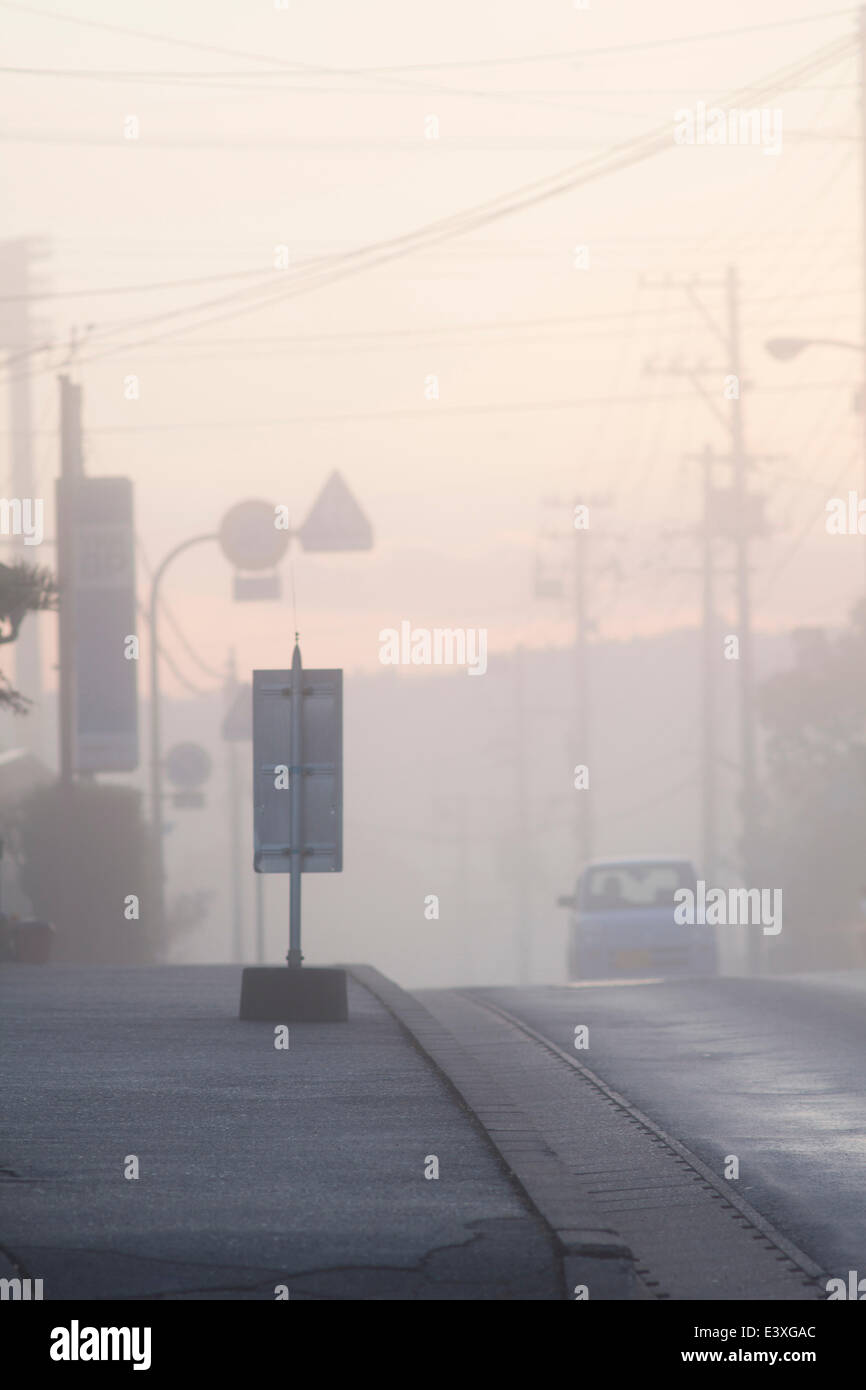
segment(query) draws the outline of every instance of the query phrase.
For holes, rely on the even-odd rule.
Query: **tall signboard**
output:
[[[79,475],[58,479],[58,521],[64,559],[60,603],[70,635],[68,647],[72,668],[72,771],[79,773],[135,771],[139,762],[137,655],[128,640],[136,636],[136,607],[132,481],[122,477],[91,478]]]
[[[258,670],[253,673],[254,815],[255,852],[253,865],[258,873],[292,873],[295,856],[300,872],[339,872],[342,868],[342,670],[304,670],[299,666],[284,670]],[[300,729],[293,730],[293,706]]]

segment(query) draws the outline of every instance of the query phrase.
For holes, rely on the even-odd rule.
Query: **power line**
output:
[[[188,655],[204,673],[222,682],[226,673],[210,666],[199,656],[185,635],[173,613],[165,599],[161,597],[160,606],[162,611]],[[150,564],[142,542],[140,536],[136,536],[136,546],[149,578],[153,579],[153,570]]]
[[[177,152],[207,149],[229,154],[235,151],[254,151],[264,155],[272,151],[315,151],[321,154],[366,151],[401,154],[417,152],[423,141],[413,136],[392,139],[369,137],[325,139],[249,136],[179,136],[172,134],[152,135],[135,143],[139,153],[160,149]],[[603,150],[609,147],[601,140],[584,140],[562,135],[514,135],[505,136],[463,135],[439,141],[436,146],[436,158],[478,152],[510,154],[543,151]],[[25,131],[7,127],[0,132],[0,142],[123,150],[130,148],[130,142],[109,134],[79,134],[62,131]],[[831,129],[827,131],[785,131],[786,144],[804,142],[858,142],[858,133]],[[614,111],[600,108],[572,107],[574,114],[591,114],[606,117],[616,116],[634,120],[644,119],[655,113]]]
[[[289,276],[278,274],[268,283],[280,282],[280,289],[268,294],[268,284],[143,320],[143,324],[175,317],[183,317],[202,309],[241,298],[241,306],[153,336],[77,356],[79,364],[84,364],[185,332],[251,312],[370,269],[473,230],[559,196],[597,178],[639,162],[673,147],[668,122],[654,131],[613,147],[603,156],[593,158],[458,213],[397,236],[340,255],[314,259],[308,269]],[[769,98],[847,57],[857,44],[854,35],[832,43],[807,58],[787,65],[759,83],[744,89],[750,100]],[[730,97],[730,104],[737,104],[743,89]]]
[[[410,136],[390,139],[365,137],[326,139],[249,136],[229,137],[224,135],[180,137],[171,134],[149,136],[134,143],[139,154],[158,149],[175,151],[209,149],[227,152],[253,150],[264,154],[276,150],[314,150],[320,153],[343,153],[347,151],[414,152],[424,144],[423,139]],[[508,153],[544,150],[602,150],[608,147],[602,141],[582,140],[564,136],[479,136],[444,139],[437,143],[435,155],[470,153],[477,151]],[[0,134],[0,142],[105,148],[127,151],[133,143],[111,135],[70,134],[66,132],[21,131],[6,127]],[[646,113],[617,113],[599,108],[574,108],[574,112],[609,116],[618,114],[642,120]],[[794,139],[792,132],[785,138]]]
[[[696,400],[692,390],[665,394],[623,395],[603,395],[573,399],[523,402],[511,401],[453,406],[416,406],[364,412],[327,412],[319,414],[299,415],[256,421],[209,420],[122,426],[90,426],[87,434],[139,434],[180,430],[217,430],[221,432],[257,428],[281,428],[287,425],[324,423],[329,424],[359,423],[386,419],[407,418],[428,424],[443,416],[456,416],[539,412],[567,410],[600,405],[653,404],[659,401]],[[798,394],[806,390],[838,390],[851,384],[835,380],[792,384],[764,389],[763,394]]]
[[[376,76],[386,74],[514,66],[538,63],[560,63],[582,58],[723,39],[856,15],[857,6],[794,18],[721,30],[592,48],[565,49],[512,57],[448,60],[387,65],[345,66],[306,64],[287,60],[283,66],[270,71],[214,70],[167,71],[162,70],[26,68],[0,67],[0,71],[15,74],[38,76],[133,79],[137,78],[170,79],[213,79],[241,78],[257,80],[270,77],[299,76]],[[23,10],[60,20],[106,29],[136,37],[259,61],[275,62],[273,55],[267,56],[139,31],[44,11],[2,0],[3,7]],[[680,89],[640,89],[647,94],[666,94]]]
[[[269,63],[271,67],[275,65],[298,76],[305,75],[312,77],[352,75],[351,70],[334,69],[323,65],[313,65],[291,60],[280,60],[272,54],[267,55],[134,29],[101,21],[60,14],[56,12],[22,4],[15,0],[0,0],[0,6],[18,11],[107,32],[117,33],[147,41],[169,44],[199,51],[238,57],[246,61]],[[402,79],[396,75],[384,78],[394,86],[411,91],[437,91],[427,85]],[[494,100],[511,101],[511,97],[485,93],[457,93],[453,94],[489,97]]]
[[[247,302],[225,313],[214,315],[146,339],[129,342],[99,352],[79,355],[78,361],[83,364],[183,332],[242,315],[329,284],[476,229],[559,196],[604,175],[628,167],[658,153],[673,149],[668,122],[654,131],[611,148],[606,155],[590,159],[458,213],[340,256],[322,258],[294,276],[276,276],[282,287],[269,295],[265,284],[254,291],[240,291],[222,300],[244,298]],[[856,44],[855,36],[848,36],[774,73],[764,81],[744,89],[750,99],[769,98],[848,56]],[[205,303],[158,317],[184,316],[209,305]],[[730,96],[730,104],[737,104],[741,91]]]
[[[35,291],[28,294],[0,295],[0,303],[83,297],[100,297],[113,295],[156,291],[266,275],[272,279],[272,271],[251,270],[229,272],[207,276],[166,281],[66,291]]]
[[[511,66],[543,62],[561,62],[579,58],[599,56],[736,37],[745,34],[790,27],[855,15],[858,11],[856,6],[734,28],[638,41],[622,44],[499,58],[444,60],[422,63],[346,67],[303,63],[296,60],[278,60],[271,54],[263,54],[146,31],[81,17],[63,14],[10,0],[0,0],[1,7],[54,20],[160,43],[257,62],[263,62],[310,75],[365,76],[423,71]],[[259,69],[256,73],[231,75],[250,76],[266,76]]]
[[[261,288],[268,288],[285,276],[269,274],[265,284],[237,291],[176,309],[164,311],[133,320],[125,320],[112,326],[97,328],[88,335],[89,339],[111,338],[129,329],[145,327],[151,324],[186,316],[206,307],[213,307],[247,298]],[[8,366],[43,352],[53,345],[49,343],[8,356],[6,360]],[[341,259],[339,255],[329,255],[317,258],[310,258],[311,267],[316,268]],[[115,351],[123,351],[141,344],[132,343],[118,347]],[[47,366],[43,371],[54,371],[54,366]],[[152,341],[159,341],[161,335],[157,335]],[[92,355],[87,360],[94,360]]]
[[[158,650],[161,657],[166,663],[177,680],[191,693],[197,696],[208,696],[215,693],[220,687],[203,688],[194,684],[180,671],[172,656],[161,643],[157,643]],[[139,600],[137,604],[138,612],[149,626],[150,616],[143,604]]]
[[[551,316],[527,319],[470,321],[418,329],[349,330],[324,333],[209,339],[206,344],[193,342],[185,346],[250,345],[254,343],[296,344],[303,349],[317,343],[330,345],[336,342],[361,342],[447,335],[466,332],[507,332],[513,329],[556,328],[592,323],[671,314],[691,316],[694,312],[688,304],[680,303],[660,309],[635,309],[613,310],[566,316]],[[123,286],[97,286],[53,293],[36,291],[25,295],[0,295],[0,302],[39,300],[48,298],[101,297],[114,294],[148,292],[153,290],[272,273],[255,270],[172,281],[130,284]],[[835,289],[823,288],[795,294],[787,293],[751,296],[748,304],[765,304],[842,295],[849,297],[856,292],[848,287]],[[126,319],[104,327],[102,331],[116,331],[148,321]],[[823,238],[815,245],[825,249],[828,242]]]
[[[843,9],[731,29],[640,41],[603,47],[560,50],[518,57],[454,61],[358,68],[343,71],[370,75],[382,73],[438,70],[439,69],[512,66],[527,63],[570,61],[575,58],[603,56],[726,38],[757,32],[855,15],[858,11],[857,6]]]
[[[821,508],[816,512],[810,511],[806,524],[795,538],[766,578],[766,582],[759,596],[762,601],[766,599],[782,572],[798,552],[812,530],[819,517],[826,514],[826,506],[822,504]],[[851,460],[847,458],[840,471],[830,484],[830,489],[834,491],[838,487],[851,465]]]
[[[272,53],[265,55],[168,35],[134,29],[106,22],[58,12],[20,3],[16,0],[0,0],[0,7],[57,21],[155,42],[259,62],[266,62],[272,65],[279,62]],[[286,60],[283,66],[300,69],[304,65]]]
[[[265,55],[130,29],[117,25],[60,14],[23,5],[12,0],[0,0],[3,7],[71,23],[146,40],[172,44],[202,51],[231,55],[245,60],[279,65],[279,76],[289,72],[296,77],[309,77],[317,80],[323,77],[364,77],[363,71],[350,68],[336,68],[276,58],[272,55]],[[401,91],[433,93],[503,102],[562,108],[562,104],[519,94],[503,94],[481,90],[469,90],[434,86],[391,74],[382,73],[382,79]],[[270,76],[259,72],[236,75],[240,77]],[[205,85],[216,85],[208,81],[205,73]]]
[[[428,342],[456,338],[477,332],[497,333],[501,339],[513,330],[542,329],[523,341],[539,341],[572,324],[577,325],[637,317],[652,311],[618,311],[565,318],[482,322],[414,330],[348,331],[344,333],[301,335],[267,335],[250,338],[223,338],[175,344],[178,350],[210,360],[225,360],[233,355],[200,349],[217,349],[224,346],[244,348],[262,344],[282,346],[306,352],[316,345],[331,348],[340,344],[388,347],[391,341]],[[752,297],[749,304],[800,303],[808,299],[842,296],[850,298],[852,291],[842,287],[834,290],[828,289]],[[68,359],[69,345],[48,340],[33,348],[6,355],[5,367],[10,367],[27,358],[60,351]],[[136,321],[123,320],[88,335],[87,341],[115,336],[129,327],[137,326]],[[672,306],[660,311],[666,314],[688,315],[692,312],[687,305]],[[167,335],[157,335],[138,347],[160,347]],[[185,310],[176,310],[166,315],[157,315],[145,322],[181,316]],[[623,329],[610,334],[591,333],[592,341],[605,337],[620,337]],[[659,333],[683,327],[682,323],[675,322],[658,328]],[[54,372],[56,365],[47,364],[38,373]],[[173,360],[162,354],[158,360]],[[6,380],[16,379],[8,374]]]

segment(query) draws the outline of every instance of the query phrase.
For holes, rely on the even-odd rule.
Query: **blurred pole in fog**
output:
[[[515,816],[515,871],[516,971],[518,984],[525,985],[529,980],[531,924],[529,894],[531,871],[531,832],[529,812],[527,767],[528,761],[525,683],[525,649],[521,643],[514,654],[514,726]]]
[[[450,933],[451,946],[442,950],[453,960],[455,967],[454,980],[458,979],[456,970],[462,971],[459,982],[469,984],[484,983],[476,977],[477,956],[477,939],[480,923],[470,916],[468,900],[467,850],[467,802],[465,796],[457,792],[432,797],[433,825],[441,830],[431,836],[429,842],[434,853],[444,858],[441,847],[447,849],[450,862],[447,869],[441,864],[442,879],[448,884],[449,894],[445,898],[440,894],[440,911]],[[463,951],[458,951],[458,940]]]
[[[715,884],[717,853],[717,812],[715,694],[716,666],[716,631],[714,585],[714,560],[712,518],[712,477],[713,453],[708,445],[703,453],[703,599],[702,744],[702,876],[706,882]]]
[[[590,785],[582,790],[575,789],[578,797],[575,808],[573,869],[576,877],[593,855],[595,834],[591,799],[592,773],[590,747],[591,725],[588,633],[591,625],[588,590],[593,577],[587,552],[590,507],[610,505],[608,496],[585,495],[572,500],[573,535],[570,546],[570,560],[572,568],[570,596],[565,582],[544,577],[542,564],[537,556],[535,572],[535,597],[570,598],[574,623],[574,676],[575,680],[570,767],[585,766],[589,773]],[[548,498],[543,504],[559,511],[562,505],[560,498]],[[544,534],[557,540],[561,538],[558,532]],[[578,513],[582,513],[582,521],[578,523]]]
[[[710,529],[725,537],[734,549],[737,655],[739,682],[739,711],[741,848],[740,865],[744,886],[756,887],[761,860],[753,677],[750,580],[750,539],[765,530],[762,497],[749,492],[747,472],[754,461],[746,448],[743,399],[746,384],[743,374],[741,349],[739,277],[736,268],[728,265],[722,285],[725,295],[725,323],[719,324],[702,301],[693,282],[685,286],[688,296],[725,350],[725,394],[731,408],[725,417],[701,383],[702,366],[670,369],[669,374],[687,376],[714,415],[729,430],[730,454],[718,461],[729,464],[733,473],[730,486],[717,491],[709,487],[707,500],[713,520],[705,542],[710,547]],[[752,933],[748,937],[748,966],[750,974],[760,973],[764,963],[765,940],[762,934]],[[700,289],[716,288],[708,283],[702,283]],[[706,568],[711,557],[705,552]]]
[[[233,963],[240,963],[242,959],[243,915],[241,885],[240,836],[240,784],[237,742],[227,740],[227,783],[231,920],[231,959]],[[238,688],[235,651],[231,648],[227,662],[226,695],[226,708],[230,709],[236,697]]]
[[[749,542],[754,530],[747,484],[747,469],[750,462],[746,448],[743,409],[744,378],[742,369],[738,274],[735,267],[728,265],[726,273],[727,334],[728,340],[728,373],[738,382],[738,392],[730,401],[731,460],[733,471],[732,489],[737,523],[735,536],[737,619],[740,685],[740,732],[742,844],[741,864],[744,884],[749,888],[757,885],[757,869],[760,856],[758,846],[757,783],[749,560]],[[764,961],[764,934],[751,931],[747,938],[748,967],[751,974],[761,973]]]
[[[859,67],[860,97],[860,121],[861,241],[860,249],[861,259],[861,309],[862,315],[861,348],[866,348],[866,5],[861,5],[858,15],[858,27],[860,42]],[[864,355],[859,404],[861,415],[861,438],[864,496],[866,496],[866,355]],[[866,588],[866,538],[863,546],[864,588]]]
[[[593,770],[590,764],[589,746],[591,734],[590,725],[587,634],[587,559],[588,529],[574,528],[574,600],[576,668],[576,761],[589,767],[590,787],[577,795],[577,846],[580,869],[593,857],[593,821],[591,807],[591,791]]]
[[[175,558],[194,546],[219,539],[215,532],[192,537],[178,544],[166,555],[153,573],[148,611],[150,636],[150,797],[154,863],[153,872],[157,920],[165,922],[165,866],[163,800],[163,771],[161,737],[161,705],[159,669],[160,645],[158,633],[160,587],[166,571]]]
[[[470,984],[480,983],[477,977],[477,954],[476,943],[479,923],[471,918],[468,907],[467,844],[467,808],[465,798],[458,796],[454,798],[454,842],[455,850],[454,879],[458,926],[461,930],[461,938],[466,948],[466,978]]]
[[[254,875],[255,881],[255,926],[256,948],[256,962],[260,964],[264,963],[265,957],[264,928],[264,875],[258,873]]]

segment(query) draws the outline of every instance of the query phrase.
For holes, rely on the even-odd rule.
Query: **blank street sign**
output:
[[[291,707],[298,694],[293,688],[292,670],[258,670],[253,673],[254,866],[257,872],[290,873],[295,830],[292,824],[292,779],[301,775],[302,872],[339,872],[342,868],[342,670],[301,670],[301,755],[297,771],[291,741]],[[288,777],[278,771],[288,768]]]

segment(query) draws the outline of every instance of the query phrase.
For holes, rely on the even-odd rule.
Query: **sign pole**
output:
[[[290,968],[300,968],[302,964],[301,939],[301,882],[304,838],[302,821],[303,811],[302,779],[303,775],[302,719],[303,679],[301,655],[297,632],[292,662],[291,689],[291,759],[290,774],[291,816],[290,929],[287,962]]]
[[[254,671],[252,684],[253,726],[254,862],[255,872],[289,874],[289,949],[284,963],[273,966],[259,964],[243,968],[239,1018],[259,1022],[344,1022],[348,1017],[346,969],[303,965],[301,945],[301,873],[339,873],[342,869],[342,669],[303,669],[297,632],[291,667]]]

